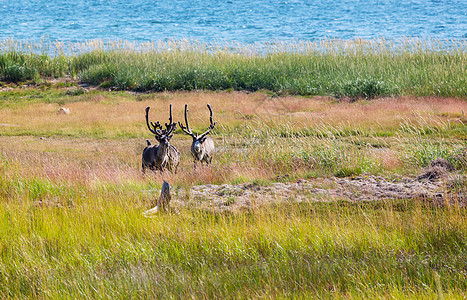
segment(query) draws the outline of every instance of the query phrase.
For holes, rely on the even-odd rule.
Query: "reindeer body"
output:
[[[202,163],[210,164],[212,160],[212,156],[215,150],[214,142],[208,135],[213,128],[214,130],[215,122],[213,123],[212,113],[212,109],[210,104],[206,104],[210,112],[210,125],[207,130],[207,131],[200,135],[192,132],[189,126],[188,121],[187,115],[188,109],[187,110],[187,103],[185,106],[185,119],[186,127],[179,122],[179,125],[184,132],[189,135],[192,136],[193,140],[191,147],[191,152],[194,159],[195,166],[198,161]]]
[[[142,168],[144,173],[147,167],[153,171],[162,171],[165,169],[167,169],[175,174],[180,161],[180,152],[172,145],[166,145],[162,144],[156,145],[149,145],[143,150],[142,161]]]
[[[210,164],[212,160],[212,156],[215,149],[214,142],[208,135],[203,141],[196,140],[192,142],[191,148],[191,152],[193,157],[195,161],[205,162],[206,164]]]
[[[165,123],[166,129],[163,129],[159,122],[155,124],[151,122],[153,129],[149,126],[148,115],[149,107],[146,108],[146,120],[148,128],[155,136],[156,139],[159,143],[159,145],[153,145],[146,139],[147,145],[143,151],[142,158],[142,170],[144,174],[147,167],[153,171],[163,171],[166,169],[175,174],[180,161],[180,153],[174,146],[169,144],[169,142],[173,135],[173,132],[176,128],[176,123],[172,123],[172,110],[170,104],[170,113],[169,124]]]
[[[178,166],[180,162],[180,157],[181,155],[179,151],[172,145],[170,145],[168,151],[168,160],[167,167],[169,171],[174,173],[174,175],[177,171]]]

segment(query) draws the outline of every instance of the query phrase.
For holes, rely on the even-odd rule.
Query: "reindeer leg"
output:
[[[172,174],[175,174],[176,170],[176,166],[174,166],[174,164],[170,162],[169,162],[167,166],[168,171]]]
[[[142,171],[143,175],[146,174],[146,169],[148,169],[148,168],[152,170],[152,169],[151,165],[146,162],[143,159],[142,164]]]

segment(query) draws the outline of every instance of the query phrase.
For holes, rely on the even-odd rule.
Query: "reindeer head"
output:
[[[213,113],[212,112],[212,108],[210,104],[206,104],[210,112],[210,125],[206,131],[200,135],[197,134],[192,132],[189,126],[187,116],[188,111],[187,104],[185,104],[185,119],[186,127],[184,126],[179,122],[178,123],[181,129],[187,134],[193,137],[193,150],[196,152],[200,152],[202,148],[202,145],[205,141],[208,135],[214,127],[216,123],[214,122],[212,117]]]
[[[165,145],[168,146],[170,140],[173,136],[173,132],[176,128],[177,124],[173,122],[172,115],[172,104],[170,104],[170,108],[169,123],[165,123],[165,128],[164,130],[159,121],[155,122],[157,123],[149,122],[148,113],[150,109],[150,107],[146,107],[146,122],[147,126],[150,131],[150,132],[154,134],[156,139],[161,145]]]

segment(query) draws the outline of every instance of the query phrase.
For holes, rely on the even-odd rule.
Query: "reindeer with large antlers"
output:
[[[178,123],[181,129],[188,135],[192,136],[193,140],[191,147],[191,152],[194,158],[195,166],[197,161],[204,162],[207,164],[210,164],[212,160],[212,156],[215,149],[214,143],[212,139],[208,135],[214,127],[216,123],[213,123],[212,112],[212,108],[210,104],[206,104],[210,112],[210,125],[207,130],[202,134],[198,136],[197,133],[193,133],[189,127],[187,115],[188,111],[187,104],[185,104],[185,119],[186,127],[179,122]]]
[[[142,159],[142,170],[144,174],[147,167],[155,172],[156,170],[163,171],[167,169],[175,174],[180,161],[180,153],[174,146],[169,144],[170,139],[173,137],[173,132],[176,128],[177,124],[172,121],[172,104],[170,104],[170,110],[169,123],[165,123],[165,130],[158,120],[157,123],[149,122],[148,114],[150,107],[146,107],[146,123],[150,132],[154,134],[156,139],[159,143],[159,145],[153,145],[147,140],[147,147],[143,150]]]

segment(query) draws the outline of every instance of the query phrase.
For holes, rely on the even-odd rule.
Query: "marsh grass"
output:
[[[8,82],[40,81],[40,78],[69,76],[78,78],[82,82],[108,89],[139,91],[155,91],[232,90],[251,91],[266,90],[282,95],[332,95],[339,98],[364,99],[395,95],[440,96],[465,97],[467,93],[464,69],[467,57],[465,40],[445,41],[406,39],[391,41],[382,39],[368,40],[357,39],[352,41],[334,40],[325,40],[314,42],[272,43],[253,45],[204,44],[187,40],[136,44],[123,41],[110,41],[106,43],[98,40],[82,43],[65,45],[61,43],[49,44],[45,41],[38,45],[23,44],[13,40],[2,41],[0,58],[0,80]]]

